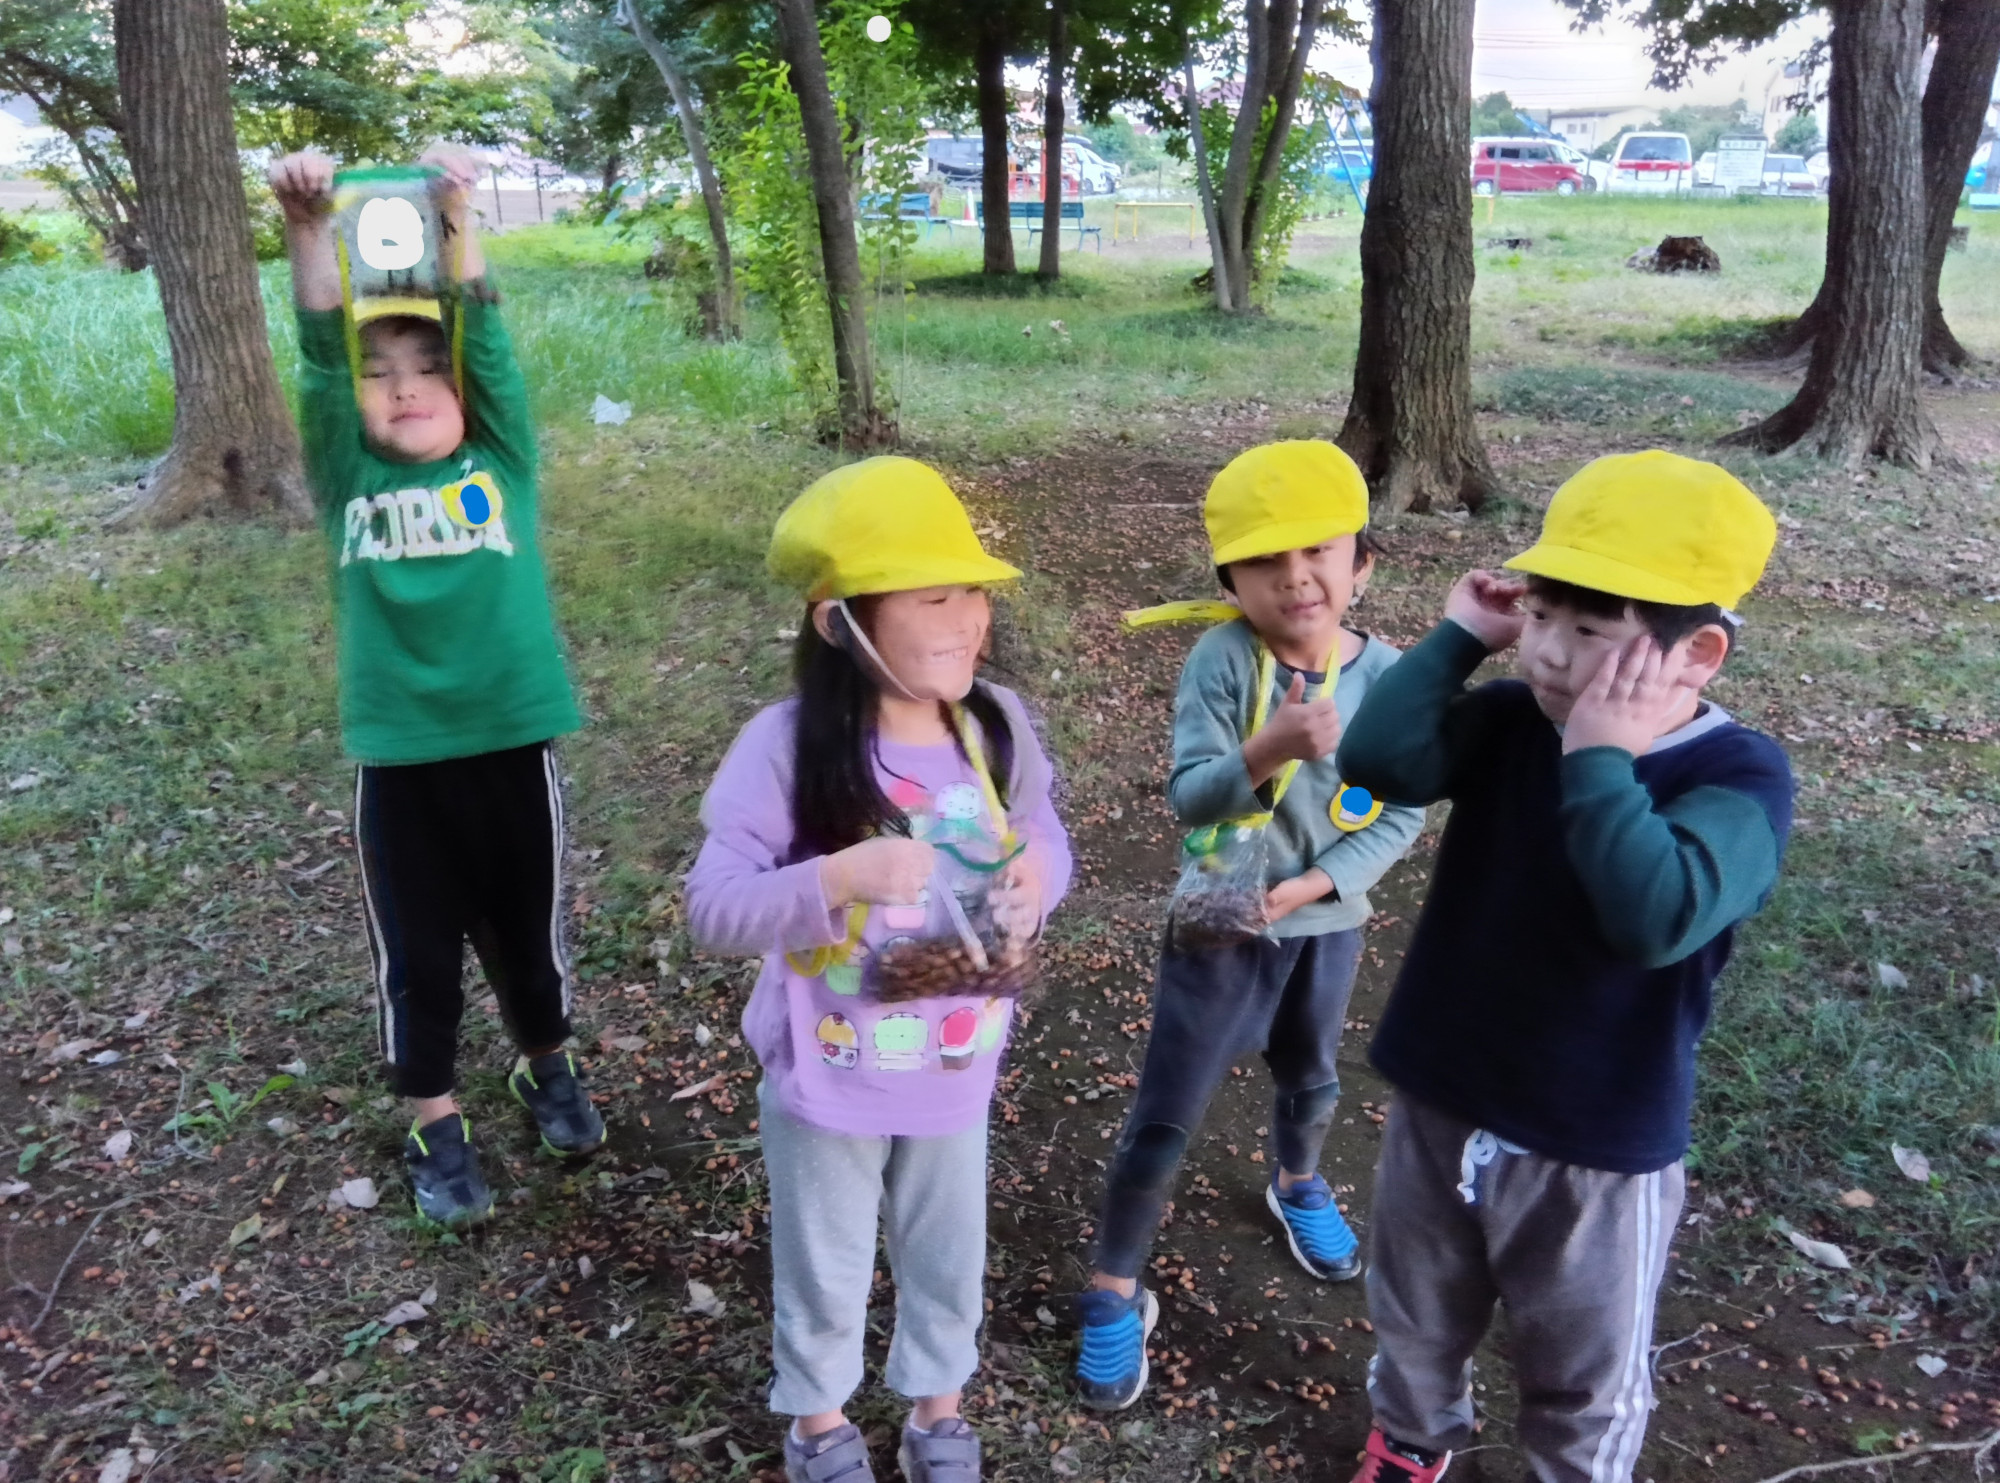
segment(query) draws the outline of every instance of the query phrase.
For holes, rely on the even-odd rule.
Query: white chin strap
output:
[[[858,645],[868,665],[872,667],[878,680],[902,699],[915,702],[922,699],[911,691],[884,661],[844,599],[837,599],[834,604],[842,616],[847,636]]]

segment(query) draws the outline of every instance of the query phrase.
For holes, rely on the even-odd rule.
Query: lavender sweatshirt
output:
[[[794,826],[790,808],[797,702],[794,698],[762,710],[739,734],[704,798],[701,815],[708,836],[686,883],[690,930],[699,947],[719,953],[764,956],[763,967],[743,1019],[743,1031],[783,1109],[810,1126],[857,1136],[941,1136],[963,1131],[985,1118],[1013,1008],[1011,1000],[954,996],[887,1005],[871,997],[867,959],[895,937],[954,935],[946,912],[935,899],[920,907],[871,907],[861,943],[849,962],[808,979],[785,958],[842,942],[847,912],[830,910],[821,885],[818,856],[791,860]],[[911,746],[884,740],[877,745],[877,775],[888,797],[907,813],[916,839],[992,854],[999,838],[976,775],[954,745]],[[1067,835],[1050,802],[1052,769],[1015,694],[991,686],[1013,724],[1016,757],[1008,791],[1010,814],[1039,870],[1044,917],[1066,893],[1073,865]]]

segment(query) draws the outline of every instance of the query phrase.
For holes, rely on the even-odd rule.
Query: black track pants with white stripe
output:
[[[538,1050],[556,1046],[569,1035],[570,981],[562,941],[561,867],[564,833],[559,779],[552,746],[544,743],[433,763],[359,768],[355,812],[381,1046],[396,1091],[408,1097],[436,1097],[454,1090],[465,944],[469,939],[496,994],[504,1022],[518,1046]]]
[[[1649,1358],[1655,1302],[1683,1199],[1682,1164],[1638,1176],[1576,1166],[1526,1151],[1398,1091],[1384,1131],[1370,1213],[1368,1301],[1378,1349],[1370,1368],[1369,1393],[1377,1422],[1392,1439],[1430,1450],[1459,1450],[1473,1438],[1472,1356],[1501,1304],[1507,1310],[1509,1351],[1521,1395],[1516,1440],[1539,1483],[1630,1483],[1653,1402]]]

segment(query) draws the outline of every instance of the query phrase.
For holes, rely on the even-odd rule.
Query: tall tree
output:
[[[1060,232],[1063,182],[1064,102],[1064,76],[1069,64],[1069,0],[1048,0],[1048,42],[1045,74],[1042,165],[1043,201],[1042,242],[1038,276],[1046,281],[1058,278],[1060,269]]]
[[[982,144],[981,171],[981,213],[988,227],[984,234],[982,270],[988,274],[1012,274],[1016,269],[1010,209],[1009,121],[1012,111],[1005,73],[1012,39],[1007,28],[1008,8],[998,4],[981,7],[976,26],[975,79],[977,108]]]
[[[173,523],[204,512],[270,513],[301,521],[311,518],[296,430],[278,383],[267,335],[229,97],[224,0],[115,0],[114,33],[117,67],[140,215],[153,258],[168,330],[176,397],[173,444],[151,476],[139,514],[153,523]]]
[[[645,14],[643,0],[619,0],[618,20],[632,32],[660,74],[669,91],[704,203],[716,275],[717,310],[712,330],[718,338],[733,339],[740,335],[740,317],[722,188],[707,147],[706,130],[693,86],[682,64],[659,38]]]
[[[1390,512],[1456,505],[1476,510],[1495,486],[1493,474],[1475,428],[1470,381],[1471,297],[1475,273],[1464,164],[1468,157],[1474,0],[1374,0],[1372,109],[1375,131],[1374,168],[1360,242],[1362,277],[1361,324],[1352,394],[1339,441],[1369,478],[1373,503]]]
[[[1921,107],[1922,148],[1925,212],[1923,280],[1924,316],[1923,360],[1926,369],[1945,374],[1971,364],[1973,359],[1946,323],[1940,300],[1942,270],[1968,165],[1977,147],[2000,63],[2000,4],[1992,0],[1931,0],[1937,44]]]
[[[832,330],[842,446],[859,451],[894,445],[897,426],[877,405],[862,272],[840,118],[831,93],[814,0],[774,0],[781,48],[799,104],[818,225]]]
[[[1725,440],[1769,452],[1794,447],[1848,464],[1873,456],[1925,469],[1943,448],[1919,396],[1924,322],[1924,192],[1918,76],[1923,49],[1924,0],[1833,0],[1829,77],[1830,151],[1833,158],[1826,260],[1820,298],[1822,316],[1801,390],[1784,408]]]

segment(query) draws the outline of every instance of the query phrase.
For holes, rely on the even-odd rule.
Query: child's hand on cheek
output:
[[[821,881],[829,907],[836,909],[855,903],[903,905],[917,903],[936,865],[934,848],[925,842],[893,837],[871,838],[820,860]]]
[[[1444,617],[1470,632],[1496,654],[1518,641],[1525,620],[1517,605],[1528,589],[1524,580],[1492,571],[1475,570],[1468,573],[1455,584],[1447,599]]]
[[[1268,890],[1265,900],[1267,922],[1274,923],[1310,902],[1321,899],[1333,890],[1332,881],[1325,871],[1316,866],[1300,875],[1280,882]]]
[[[1681,682],[1682,662],[1665,654],[1649,635],[1638,638],[1622,650],[1607,653],[1588,685],[1577,697],[1563,731],[1564,754],[1592,747],[1615,747],[1638,757],[1672,725],[1676,712],[1687,703],[1687,690]]]

